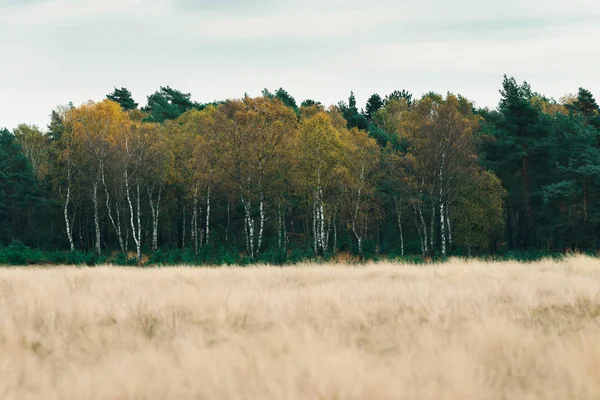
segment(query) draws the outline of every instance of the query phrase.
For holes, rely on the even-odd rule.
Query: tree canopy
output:
[[[527,83],[505,75],[500,90],[501,100],[494,110],[476,108],[470,100],[458,94],[429,92],[417,97],[405,90],[395,90],[384,97],[374,93],[360,109],[353,91],[347,99],[329,107],[311,98],[299,103],[286,89],[264,90],[261,96],[200,103],[192,100],[191,94],[165,86],[148,96],[146,105],[140,108],[127,88],[115,88],[103,101],[61,106],[51,111],[48,128],[22,124],[12,131],[0,130],[0,246],[16,240],[41,249],[81,250],[102,254],[133,251],[137,258],[175,249],[192,254],[195,260],[234,259],[284,261],[298,256],[327,257],[347,251],[361,258],[377,255],[407,255],[436,256],[486,254],[513,251],[592,251],[600,248],[600,109],[592,93],[583,88],[556,101],[537,92]]]

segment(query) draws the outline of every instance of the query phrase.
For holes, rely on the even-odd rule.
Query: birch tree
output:
[[[358,251],[361,262],[364,258],[363,247],[364,235],[368,227],[374,225],[375,209],[375,192],[379,162],[379,148],[375,140],[369,137],[367,133],[355,128],[344,135],[344,157],[347,166],[348,176],[346,191],[351,207],[351,229],[357,244]]]
[[[74,197],[79,194],[78,187],[76,183],[79,174],[76,168],[77,162],[77,152],[72,129],[65,127],[59,139],[54,142],[51,150],[54,158],[54,164],[52,168],[53,186],[61,201],[66,235],[69,243],[70,252],[75,250],[73,235],[73,227],[75,210],[72,210],[73,215],[69,215],[70,208]],[[63,114],[60,118],[65,118]]]
[[[215,123],[217,114],[217,107],[210,106],[201,111],[195,110],[189,111],[180,117],[179,121],[182,126],[184,138],[187,148],[182,150],[188,159],[184,164],[187,172],[182,174],[192,198],[192,213],[191,228],[193,247],[197,255],[201,246],[210,244],[211,224],[211,207],[214,195],[218,185],[222,188],[226,185],[223,183],[224,175],[220,166],[221,158],[224,157],[219,140],[218,130]],[[202,209],[201,200],[204,205],[204,212],[199,211]],[[201,218],[204,214],[204,224]]]
[[[67,124],[72,131],[74,143],[81,154],[81,166],[88,172],[87,180],[89,184],[93,208],[95,234],[94,249],[97,254],[101,254],[101,234],[99,210],[99,188],[102,183],[109,202],[110,200],[105,182],[105,173],[111,149],[111,144],[115,137],[121,133],[123,127],[127,122],[127,117],[118,104],[111,101],[107,100],[99,103],[90,102],[68,112],[66,120]]]
[[[333,125],[332,116],[325,112],[317,112],[312,116],[302,121],[299,128],[295,151],[296,157],[296,169],[294,173],[299,190],[305,194],[312,216],[312,238],[315,255],[322,256],[330,250],[329,227],[332,223],[332,218],[335,214],[335,193],[343,181],[343,175],[347,174],[343,161],[344,150],[341,134]]]
[[[268,210],[273,201],[272,190],[276,185],[278,177],[276,160],[284,155],[286,147],[291,142],[297,118],[293,110],[286,106],[277,98],[262,97],[254,99],[247,97],[240,101],[231,101],[219,107],[220,112],[217,119],[223,151],[223,169],[236,183],[240,201],[244,211],[244,228],[246,240],[246,248],[249,255],[254,258],[262,251]]]

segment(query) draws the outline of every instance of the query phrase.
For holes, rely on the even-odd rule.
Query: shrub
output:
[[[119,266],[133,266],[137,265],[137,258],[133,257],[134,258],[129,258],[127,254],[122,253],[118,253],[117,255],[112,261],[113,264]]]

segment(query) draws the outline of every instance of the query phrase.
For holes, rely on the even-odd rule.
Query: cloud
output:
[[[40,4],[44,2],[51,1],[49,0],[0,0],[0,8],[3,7],[20,7],[33,5]]]
[[[545,36],[513,40],[486,40],[476,39],[457,41],[421,41],[409,44],[380,44],[367,48],[358,49],[355,55],[362,54],[359,64],[362,68],[391,69],[400,71],[423,70],[442,72],[467,71],[485,71],[499,74],[509,71],[516,73],[553,73],[557,75],[576,73],[579,69],[596,68],[600,63],[600,55],[597,51],[586,54],[585,59],[580,59],[587,47],[589,37],[600,37],[600,26],[596,24],[588,24],[572,28],[559,30]],[[374,65],[367,60],[384,58],[385,62]],[[580,65],[578,59],[585,65]]]
[[[581,0],[510,0],[496,1],[464,0],[423,0],[419,1],[387,0],[355,1],[343,0],[305,0],[301,2],[266,0],[251,1],[181,0],[40,0],[0,0],[0,53],[7,62],[0,63],[0,125],[14,126],[23,121],[45,125],[50,109],[71,100],[76,104],[92,99],[99,100],[114,86],[127,86],[140,104],[161,85],[170,85],[193,95],[196,100],[205,101],[241,95],[246,91],[257,96],[262,88],[285,87],[300,100],[309,97],[331,104],[347,97],[350,90],[354,90],[360,103],[375,91],[385,94],[395,89],[405,88],[419,94],[428,90],[461,92],[483,105],[495,105],[503,73],[515,74],[517,78],[530,80],[535,90],[557,97],[584,85],[600,96],[596,75],[600,62],[596,53],[589,50],[592,38],[600,37],[600,2]]]
[[[172,4],[175,8],[187,11],[206,11],[235,13],[238,14],[260,12],[266,9],[272,9],[281,7],[282,2],[271,0],[255,0],[251,1],[243,0],[230,0],[226,1],[220,0],[173,0]]]

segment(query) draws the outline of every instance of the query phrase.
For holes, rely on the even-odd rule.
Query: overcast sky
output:
[[[284,87],[300,102],[308,97],[330,105],[347,98],[350,90],[354,91],[361,107],[373,91],[384,95],[395,89],[406,89],[418,95],[430,90],[463,94],[482,106],[496,107],[503,73],[514,75],[519,81],[527,80],[537,92],[558,98],[583,86],[600,98],[600,0],[371,0],[356,2],[349,0],[306,0],[300,1],[266,0],[0,0],[0,125],[10,129],[23,122],[46,127],[52,108],[72,101],[76,106],[88,100],[100,100],[115,87],[127,87],[142,106],[147,95],[166,85],[192,94],[194,100],[201,102],[259,94],[262,89]]]

